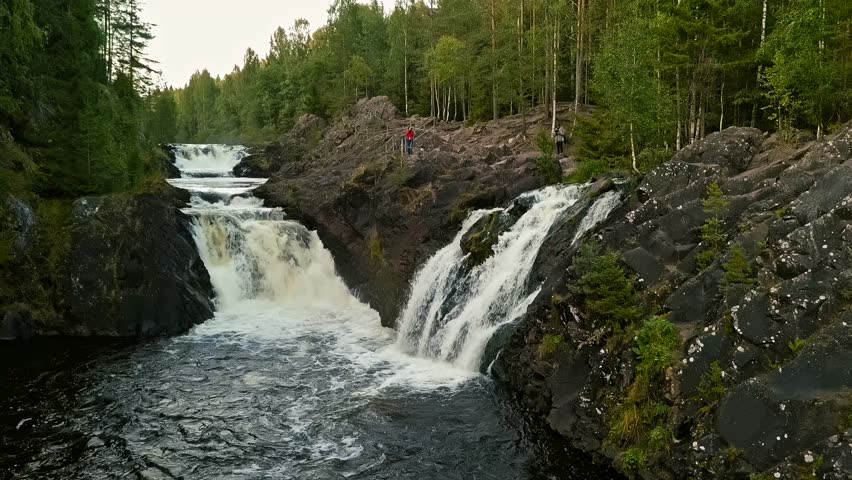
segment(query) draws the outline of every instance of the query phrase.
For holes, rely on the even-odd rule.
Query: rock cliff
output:
[[[452,239],[469,210],[504,205],[521,193],[544,185],[535,165],[536,154],[529,140],[521,134],[523,118],[519,117],[476,127],[466,127],[462,124],[432,124],[431,120],[421,118],[403,119],[388,98],[378,97],[357,103],[346,116],[328,126],[310,116],[302,117],[295,129],[277,142],[245,160],[236,170],[261,174],[271,173],[270,181],[254,193],[270,205],[282,207],[287,213],[318,233],[335,258],[340,273],[347,283],[379,312],[385,325],[392,326],[407,295],[409,282],[419,265]],[[403,132],[411,124],[417,133],[415,153],[410,159],[402,150]],[[545,113],[541,112],[527,117],[529,137],[546,125]]]
[[[35,336],[90,336],[135,337],[179,334],[213,316],[212,286],[194,243],[189,219],[177,208],[188,202],[188,193],[164,186],[158,194],[128,194],[78,199],[73,205],[63,201],[35,201],[31,204],[20,199],[10,199],[5,210],[14,235],[14,254],[7,261],[0,273],[0,338],[11,339]]]
[[[610,434],[621,401],[636,376],[637,355],[631,342],[618,345],[616,331],[593,327],[563,305],[578,305],[583,297],[571,286],[578,280],[571,267],[575,250],[550,248],[539,255],[551,267],[540,270],[546,287],[495,369],[554,428],[579,448],[596,454],[638,478],[852,478],[852,454],[849,449],[852,405],[852,319],[850,291],[852,251],[852,124],[819,141],[790,142],[748,128],[732,128],[712,135],[686,149],[644,178],[630,203],[594,233],[597,241],[618,254],[635,278],[648,311],[665,315],[676,325],[683,343],[677,354],[677,365],[667,371],[663,389],[670,409],[664,428],[674,436],[670,445],[657,451],[643,451],[642,463],[627,457]],[[727,243],[704,269],[698,265],[701,254],[712,247],[700,235],[709,215],[702,203],[713,183],[720,186],[728,205],[722,222]],[[558,334],[564,343],[552,357],[542,358],[540,345],[547,335]],[[747,278],[732,277],[732,259],[736,251],[745,256]]]

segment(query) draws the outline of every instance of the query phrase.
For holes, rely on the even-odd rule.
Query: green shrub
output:
[[[560,164],[556,159],[554,154],[555,150],[554,141],[546,131],[541,131],[536,138],[536,145],[541,155],[536,162],[538,172],[545,180],[548,185],[560,183],[562,179],[562,168]]]
[[[542,358],[548,357],[557,352],[564,343],[564,339],[563,335],[545,334],[539,347],[539,357]]]
[[[632,444],[637,442],[643,434],[645,429],[639,407],[636,403],[628,402],[619,408],[613,421],[611,422],[609,434],[610,438],[620,444],[628,443]]]
[[[655,452],[667,451],[671,446],[673,442],[673,435],[670,429],[666,426],[660,425],[651,430],[648,437],[648,444],[652,451]]]
[[[722,191],[718,183],[715,182],[707,187],[706,198],[702,201],[704,212],[710,215],[710,217],[701,228],[701,238],[707,248],[697,256],[697,262],[700,269],[703,270],[712,264],[721,253],[727,240],[724,228],[724,218],[727,214],[729,206],[729,202]]]
[[[600,159],[613,158],[627,158],[630,153],[630,146],[628,141],[620,135],[619,130],[614,124],[612,118],[604,113],[600,113],[591,117],[579,118],[574,133],[578,141],[578,158],[581,162]]]
[[[630,448],[622,454],[622,464],[625,471],[629,473],[636,474],[647,465],[648,460],[646,452],[639,448]]]
[[[738,244],[731,249],[731,256],[728,262],[723,265],[725,272],[725,283],[730,284],[751,284],[755,281],[752,277],[752,270],[744,249]]]
[[[637,370],[640,375],[646,375],[648,379],[659,378],[675,361],[675,353],[680,343],[679,333],[674,325],[666,317],[656,316],[645,321],[637,336],[637,345],[635,349],[640,361]]]
[[[619,264],[619,260],[616,254],[612,253],[601,254],[594,245],[584,245],[573,263],[580,278],[577,284],[579,289],[584,298],[584,309],[589,318],[597,325],[625,326],[636,322],[641,318],[643,313],[633,284]]]

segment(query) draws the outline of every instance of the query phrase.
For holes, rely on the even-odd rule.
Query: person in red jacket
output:
[[[406,151],[409,156],[413,155],[414,145],[415,133],[412,127],[409,127],[405,133],[405,141]]]

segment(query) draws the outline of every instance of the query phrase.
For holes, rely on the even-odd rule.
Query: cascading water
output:
[[[451,359],[466,367],[496,326],[517,316],[532,298],[524,279],[548,229],[569,207],[580,190],[550,189],[524,197],[531,209],[500,240],[494,260],[469,274],[461,274],[458,241],[441,251],[423,270],[415,295],[433,326],[415,342],[420,358],[402,353],[392,331],[381,328],[377,313],[353,297],[335,272],[334,264],[317,235],[251,195],[264,179],[233,178],[230,171],[245,154],[245,148],[209,145],[176,145],[177,163],[185,175],[171,183],[192,192],[192,202],[185,211],[193,217],[196,241],[217,293],[216,317],[181,337],[133,345],[122,344],[87,350],[77,364],[52,345],[46,348],[65,363],[30,382],[0,378],[7,395],[0,395],[0,411],[16,414],[10,432],[0,420],[0,438],[13,439],[0,450],[0,478],[8,467],[12,478],[181,478],[190,479],[463,478],[520,479],[543,478],[606,478],[584,458],[544,444],[484,375],[427,357]],[[465,224],[466,229],[488,211],[475,213]],[[27,343],[27,356],[36,347]]]
[[[482,356],[491,337],[502,327],[518,319],[538,295],[540,289],[527,283],[542,245],[554,226],[572,215],[585,214],[576,229],[575,242],[607,217],[620,201],[620,193],[614,192],[606,193],[596,200],[587,211],[572,209],[584,197],[586,186],[562,186],[547,188],[521,196],[511,208],[504,211],[478,211],[471,214],[452,243],[440,251],[427,262],[413,280],[409,299],[400,321],[400,328],[397,344],[402,350],[413,354],[441,359],[464,369],[478,371],[483,365]],[[485,216],[497,212],[508,215],[519,205],[528,205],[529,209],[501,236],[493,249],[494,253],[482,265],[466,268],[468,260],[461,247],[462,238]]]

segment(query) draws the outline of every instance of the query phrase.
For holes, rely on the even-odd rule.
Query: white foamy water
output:
[[[355,297],[337,274],[332,256],[324,247],[316,233],[287,218],[282,210],[263,206],[263,201],[251,195],[251,191],[264,183],[265,179],[235,178],[230,176],[234,167],[245,155],[244,148],[212,145],[178,145],[178,165],[185,174],[183,178],[172,180],[172,185],[189,190],[193,195],[190,206],[183,211],[194,216],[195,239],[216,293],[217,317],[192,331],[194,337],[225,337],[234,342],[263,342],[276,345],[321,342],[327,346],[329,357],[339,360],[330,368],[349,370],[349,380],[356,379],[361,388],[350,393],[357,395],[374,394],[384,388],[403,385],[416,389],[457,386],[474,377],[472,372],[443,364],[439,366],[434,359],[417,359],[394,347],[394,331],[381,327],[378,314]]]
[[[397,345],[402,350],[413,354],[444,360],[463,370],[479,371],[483,365],[483,354],[490,340],[500,328],[515,321],[524,314],[539,292],[539,286],[529,284],[529,276],[537,259],[539,250],[554,226],[568,216],[571,208],[583,198],[586,187],[574,186],[556,186],[523,195],[517,203],[532,205],[499,239],[493,250],[494,254],[481,265],[471,268],[467,267],[468,260],[461,248],[461,239],[486,215],[512,215],[511,211],[478,211],[469,217],[452,243],[440,251],[424,265],[412,282],[410,296],[400,321],[400,330]],[[602,196],[589,208],[576,230],[575,241],[606,218],[619,203],[620,195],[614,191]]]

